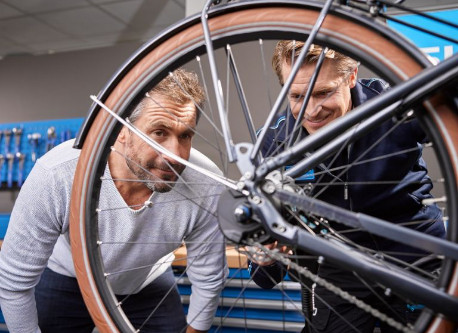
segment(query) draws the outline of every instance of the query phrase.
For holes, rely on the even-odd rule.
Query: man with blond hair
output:
[[[396,125],[390,119],[321,164],[304,180],[296,180],[297,184],[308,185],[310,196],[351,211],[359,212],[399,224],[411,221],[418,221],[407,225],[411,228],[438,237],[445,238],[445,232],[441,211],[436,205],[424,206],[421,201],[431,198],[432,183],[422,156],[421,144],[427,138],[415,120]],[[294,134],[301,139],[316,132],[370,99],[379,95],[388,88],[386,83],[378,79],[357,79],[358,63],[353,59],[334,50],[327,50],[321,68],[311,92],[308,104],[304,105],[305,95],[323,49],[317,45],[312,45],[288,92],[288,108],[267,131],[262,151],[265,158],[282,151],[289,142],[297,119],[302,115],[298,122],[300,131]],[[349,303],[322,286],[312,286],[309,282],[308,287],[314,290],[314,301],[304,300],[309,311],[306,315],[310,321],[304,329],[316,332],[359,332],[372,333],[377,319],[355,305]],[[354,273],[328,262],[324,257],[324,262],[317,267],[316,260],[299,260],[299,264],[317,272],[319,276],[405,324],[414,322],[418,315],[418,311],[408,309],[405,299],[385,295],[383,289],[359,279]],[[363,231],[356,231],[330,220],[331,227],[350,243],[360,248],[366,248],[368,252],[388,253],[398,260],[403,260],[409,265],[425,256],[422,250],[369,234]],[[285,83],[291,73],[294,62],[302,50],[304,42],[285,40],[278,43],[274,52],[272,64],[281,84]],[[283,278],[287,269],[277,262],[267,260],[251,264],[251,273],[256,283],[265,288],[271,288]],[[320,182],[327,184],[337,184],[342,186],[315,186],[314,172],[319,173]],[[384,333],[397,331],[382,321],[379,326]],[[430,271],[438,267],[437,259],[426,270]],[[367,163],[355,163],[363,153]],[[372,150],[375,142],[378,148]],[[279,250],[289,251],[286,247]]]

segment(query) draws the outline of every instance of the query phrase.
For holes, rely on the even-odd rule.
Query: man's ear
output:
[[[118,136],[116,141],[120,143],[125,143],[127,139],[128,134],[129,136],[128,129],[125,127],[123,127],[120,132]]]
[[[349,80],[349,86],[350,88],[354,88],[356,84],[357,80],[357,76],[358,68],[357,66],[352,72],[350,75]]]

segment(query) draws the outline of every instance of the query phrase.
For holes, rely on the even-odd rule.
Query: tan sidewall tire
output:
[[[107,135],[113,120],[108,117],[106,112],[100,111],[97,116],[85,140],[77,168],[72,192],[70,226],[71,243],[77,277],[84,299],[93,318],[100,332],[114,332],[118,331],[103,303],[94,280],[86,247],[86,213],[87,201],[89,196],[87,192],[95,166],[93,162],[99,151],[102,139]],[[341,39],[349,44],[350,48],[365,48],[381,65],[389,68],[403,80],[416,74],[423,68],[404,51],[379,34],[367,28],[334,15],[328,15],[323,24],[322,33],[334,38]],[[104,102],[111,109],[118,112],[128,99],[133,89],[143,78],[156,71],[165,63],[193,44],[202,42],[203,38],[201,25],[197,24],[178,33],[156,47],[133,67],[122,79]],[[210,19],[210,27],[213,35],[221,35],[229,32],[233,33],[244,29],[248,26],[264,26],[279,27],[290,24],[299,25],[307,29],[313,26],[318,15],[316,11],[307,9],[266,7],[268,8],[254,8],[226,14]],[[434,116],[436,121],[441,123],[439,127],[446,132],[455,134],[449,143],[449,151],[456,155],[458,138],[456,134],[458,131],[456,117],[450,110],[444,109]],[[449,120],[454,118],[455,122]]]

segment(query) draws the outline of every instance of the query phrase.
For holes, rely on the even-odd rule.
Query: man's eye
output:
[[[303,98],[303,96],[298,94],[291,94],[290,97],[291,100],[301,100],[299,99]]]
[[[332,93],[329,91],[320,91],[322,92],[318,92],[317,95],[324,97],[328,96]]]
[[[181,137],[181,139],[185,140],[189,140],[194,136],[190,133],[185,133],[187,134],[183,134],[179,137]]]
[[[161,130],[155,130],[157,131],[153,131],[152,134],[157,137],[160,137],[165,136],[165,132]]]

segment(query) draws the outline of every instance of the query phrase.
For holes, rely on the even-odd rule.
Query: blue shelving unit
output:
[[[299,284],[291,281],[287,276],[283,284],[270,290],[261,289],[251,280],[247,269],[231,268],[226,286],[222,292],[219,306],[214,321],[214,326],[209,332],[238,333],[261,333],[300,332],[304,325],[304,319],[301,309],[301,293]],[[186,314],[188,309],[191,287],[186,275],[181,275],[178,268],[176,275],[178,286]]]
[[[1,241],[4,237],[6,233],[7,228],[10,217],[10,214],[8,213],[0,213],[0,239]]]
[[[3,162],[0,171],[0,190],[6,190],[20,187],[33,166],[36,160],[53,147],[64,141],[75,137],[85,118],[73,118],[71,119],[58,119],[28,122],[8,123],[0,124],[0,164],[3,158]],[[20,162],[20,158],[23,158],[23,162]],[[10,162],[8,156],[12,157]]]
[[[6,233],[7,228],[10,216],[10,214],[8,213],[0,213],[0,239],[1,241],[4,237]],[[3,315],[0,308],[0,332],[8,332]]]

